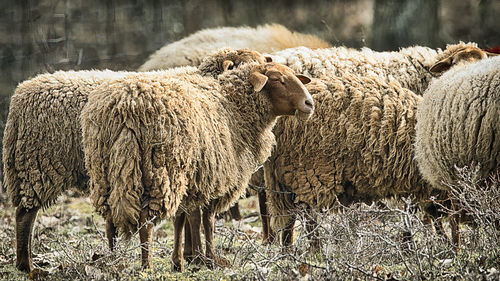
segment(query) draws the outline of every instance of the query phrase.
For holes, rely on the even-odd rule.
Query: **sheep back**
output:
[[[498,136],[500,136],[500,57],[496,57],[458,68],[453,68],[431,84],[425,93],[423,101],[418,109],[416,131],[416,157],[422,176],[439,189],[447,189],[446,184],[455,184],[458,179],[456,167],[479,165],[478,178],[485,179],[491,174],[499,170],[500,162],[500,142]]]
[[[187,65],[198,66],[203,58],[217,50],[224,47],[230,47],[236,49],[248,48],[263,53],[270,53],[279,50],[299,46],[305,46],[313,49],[330,47],[330,44],[315,36],[291,31],[279,24],[267,24],[255,28],[247,27],[226,27],[202,30],[180,40],[167,45],[155,52],[138,70],[142,71],[155,70]]]
[[[359,50],[345,47],[334,47],[330,48],[313,50],[305,47],[292,48],[276,52],[270,55],[274,62],[285,64],[297,72],[316,78],[335,75],[336,76],[350,75],[359,77],[368,76],[378,76],[380,80],[388,83],[395,80],[399,82],[402,86],[416,93],[421,95],[428,85],[433,76],[428,70],[436,61],[438,51],[430,48],[418,46],[414,46],[391,52],[377,52],[367,48]]]

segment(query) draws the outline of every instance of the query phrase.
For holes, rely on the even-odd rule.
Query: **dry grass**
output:
[[[168,219],[155,227],[153,261],[155,269],[151,271],[140,271],[139,243],[137,237],[129,242],[119,241],[116,252],[109,252],[103,231],[105,222],[93,213],[89,201],[85,197],[63,196],[58,204],[40,214],[35,227],[33,243],[36,263],[49,273],[43,280],[498,280],[500,276],[500,232],[498,225],[500,218],[500,196],[498,175],[490,179],[487,185],[474,179],[474,170],[464,169],[459,171],[463,181],[450,187],[470,221],[461,228],[462,244],[458,254],[445,237],[435,234],[430,227],[425,225],[409,199],[397,203],[397,207],[386,207],[368,206],[361,204],[349,207],[336,206],[341,211],[312,214],[319,223],[317,231],[321,246],[318,250],[311,246],[311,241],[304,225],[307,218],[303,217],[297,223],[296,242],[290,249],[282,250],[278,245],[266,246],[261,244],[260,223],[256,216],[255,198],[246,199],[240,204],[245,219],[240,222],[217,221],[216,246],[219,252],[232,262],[232,268],[209,270],[205,267],[187,266],[185,273],[175,273],[171,271],[170,258],[172,250],[173,230],[171,223]],[[7,199],[3,193],[0,198],[0,280],[23,280],[28,276],[15,270],[14,211],[7,203]],[[402,235],[408,231],[414,239],[405,240]]]

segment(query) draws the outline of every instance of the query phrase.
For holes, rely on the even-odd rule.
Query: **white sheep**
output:
[[[424,178],[437,188],[447,190],[447,185],[457,183],[458,177],[455,167],[479,165],[478,179],[485,179],[491,174],[500,170],[500,57],[486,59],[461,67],[454,67],[432,83],[425,92],[423,101],[419,106],[417,114],[415,152],[419,170]]]

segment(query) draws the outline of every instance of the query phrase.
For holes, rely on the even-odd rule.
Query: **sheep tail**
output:
[[[286,189],[279,181],[276,176],[273,159],[269,159],[264,164],[264,175],[267,188],[266,193],[267,205],[271,219],[271,229],[276,232],[284,228],[294,220],[293,194]]]
[[[20,180],[16,171],[15,167],[16,151],[18,131],[17,118],[18,120],[17,112],[14,110],[10,110],[6,125],[2,142],[3,142],[3,153],[2,157],[4,171],[4,181],[3,183],[11,199],[14,206],[18,206],[21,202],[20,185]]]
[[[113,222],[118,229],[127,240],[131,235],[136,232],[139,226],[139,219],[142,205],[141,201],[144,191],[144,187],[142,182],[141,159],[139,141],[134,131],[126,126],[123,126],[117,137],[110,148],[108,178],[108,183],[110,184],[108,204],[109,204]]]

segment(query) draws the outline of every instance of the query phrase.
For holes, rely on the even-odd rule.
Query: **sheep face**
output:
[[[270,62],[253,69],[250,77],[250,81],[256,92],[263,91],[267,95],[271,102],[273,109],[273,113],[278,116],[283,115],[294,115],[300,120],[306,120],[312,115],[314,108],[313,99],[304,85],[311,81],[308,77],[301,75],[296,75],[293,70],[283,65]]]
[[[483,50],[477,47],[468,46],[467,47],[459,49],[448,56],[442,59],[433,65],[429,70],[433,73],[440,73],[445,71],[451,68],[452,66],[460,64],[467,64],[475,62],[488,57],[489,56],[499,55],[497,54],[491,53]]]

